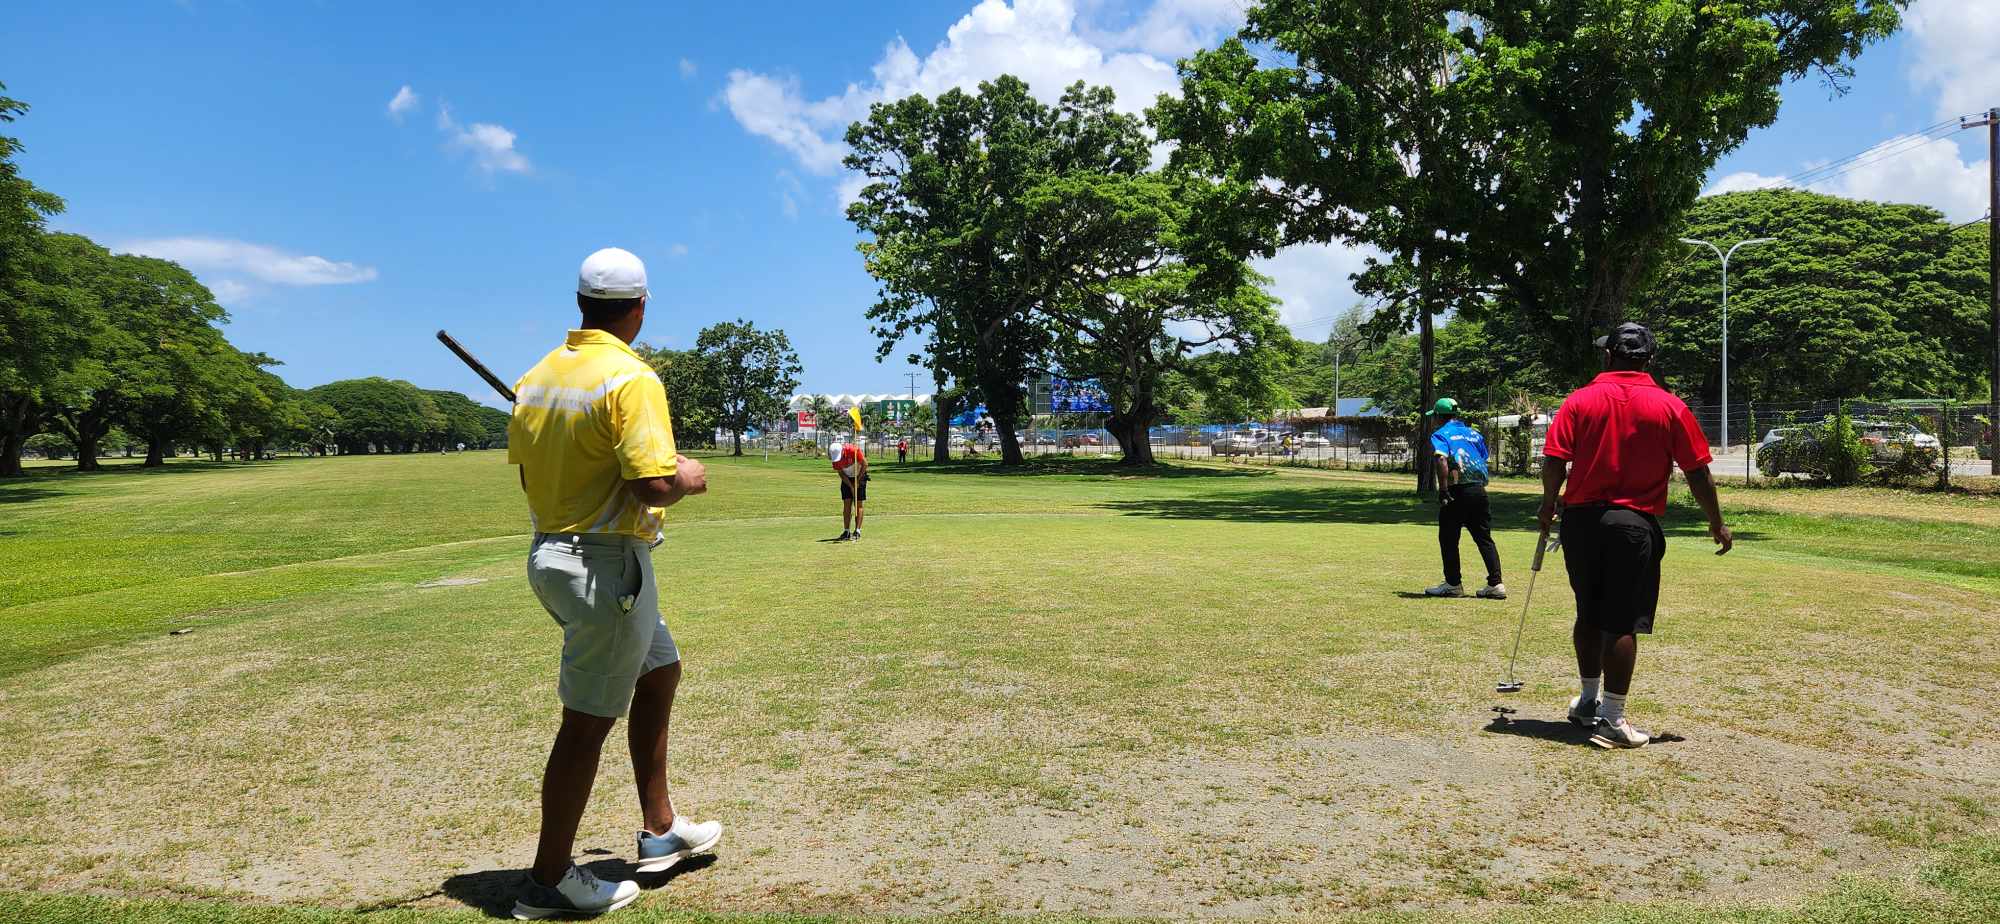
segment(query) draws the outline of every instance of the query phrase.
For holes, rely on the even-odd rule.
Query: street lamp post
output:
[[[1755,238],[1742,241],[1724,251],[1709,241],[1690,238],[1679,238],[1682,243],[1705,246],[1715,252],[1721,263],[1722,284],[1721,357],[1721,397],[1720,444],[1725,454],[1729,451],[1728,428],[1729,393],[1728,304],[1728,264],[1735,251],[1743,246],[1771,242],[1774,238]]]

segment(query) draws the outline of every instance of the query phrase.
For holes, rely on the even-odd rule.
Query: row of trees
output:
[[[15,139],[0,135],[0,476],[21,474],[21,450],[40,433],[57,437],[82,471],[96,470],[107,437],[145,445],[145,466],[158,466],[180,446],[221,454],[226,447],[252,459],[277,446],[310,446],[322,451],[401,451],[461,444],[483,447],[504,441],[506,414],[452,392],[419,390],[408,383],[371,379],[337,382],[307,391],[295,390],[270,370],[278,360],[234,348],[217,327],[228,318],[211,293],[189,272],[171,261],[112,252],[80,235],[48,232],[44,222],[63,208],[62,200],[21,177],[12,157],[20,147]],[[25,103],[0,95],[0,122],[11,122],[29,110]]]
[[[1730,343],[1733,396],[1737,401],[1802,402],[1856,397],[1976,399],[1985,393],[1989,231],[1984,223],[1954,226],[1928,206],[1858,201],[1788,189],[1709,196],[1691,207],[1672,235],[1728,242],[1766,236],[1772,242],[1743,250],[1731,264]],[[1524,395],[1543,408],[1576,384],[1574,375],[1542,358],[1539,331],[1497,302],[1472,305],[1438,329],[1435,344],[1437,390],[1483,409],[1500,409]],[[1665,263],[1634,299],[1627,316],[1651,326],[1662,345],[1653,369],[1673,391],[1703,405],[1720,403],[1720,269],[1706,250],[1687,249]],[[1371,340],[1362,308],[1355,308],[1338,324],[1332,341],[1348,342],[1347,393],[1368,395],[1388,414],[1414,414],[1421,406],[1419,339],[1397,331]]]
[[[1715,162],[1776,117],[1783,83],[1816,73],[1838,92],[1857,53],[1896,30],[1904,2],[1749,0],[1741,3],[1533,0],[1472,4],[1439,0],[1266,0],[1251,6],[1241,35],[1181,62],[1181,95],[1160,97],[1144,121],[1113,112],[1109,90],[1075,85],[1049,106],[1010,76],[964,91],[878,104],[847,132],[848,164],[870,181],[848,213],[881,294],[870,312],[886,354],[912,333],[927,340],[923,361],[993,409],[1009,463],[1021,457],[1011,438],[1022,382],[1046,367],[1101,377],[1117,405],[1112,427],[1132,463],[1150,460],[1143,429],[1169,411],[1161,389],[1177,382],[1258,387],[1285,366],[1272,305],[1245,261],[1300,243],[1344,242],[1381,252],[1355,283],[1378,307],[1369,325],[1377,342],[1414,327],[1420,404],[1435,394],[1435,318],[1451,314],[1505,333],[1513,363],[1573,382],[1595,365],[1589,340],[1615,320],[1636,316],[1650,285],[1679,252],[1673,240]]]

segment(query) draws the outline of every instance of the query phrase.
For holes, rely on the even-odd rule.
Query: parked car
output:
[[[1209,447],[1214,456],[1248,455],[1258,452],[1259,441],[1249,433],[1229,433],[1210,442]]]
[[[1942,453],[1940,440],[1911,423],[1880,420],[1854,420],[1853,426],[1862,443],[1868,449],[1871,461],[1881,463],[1894,461],[1910,449],[1927,449]],[[1768,477],[1775,477],[1786,472],[1809,473],[1813,437],[1811,429],[1796,428],[1774,428],[1766,433],[1755,450],[1758,469]]]
[[[1294,447],[1304,449],[1327,448],[1332,445],[1331,440],[1316,432],[1307,432],[1296,435],[1294,439]]]
[[[1065,434],[1061,439],[1060,444],[1061,448],[1072,448],[1093,447],[1101,445],[1101,438],[1095,433]]]

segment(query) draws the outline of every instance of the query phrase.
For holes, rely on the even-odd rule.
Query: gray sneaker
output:
[[[1580,694],[1570,699],[1567,716],[1568,721],[1575,726],[1588,729],[1594,729],[1597,719],[1598,703],[1596,699],[1585,701]]]
[[[637,835],[637,860],[636,871],[640,873],[656,873],[666,871],[684,859],[712,852],[722,837],[722,825],[714,821],[694,823],[677,816],[668,834],[657,836],[641,829]]]

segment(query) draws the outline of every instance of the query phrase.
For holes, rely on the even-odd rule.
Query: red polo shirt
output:
[[[1546,438],[1545,456],[1570,462],[1564,505],[1612,504],[1663,516],[1671,467],[1676,464],[1685,472],[1706,466],[1713,460],[1703,431],[1685,402],[1658,386],[1647,372],[1616,371],[1600,373],[1591,383],[1569,395],[1556,413]]]

